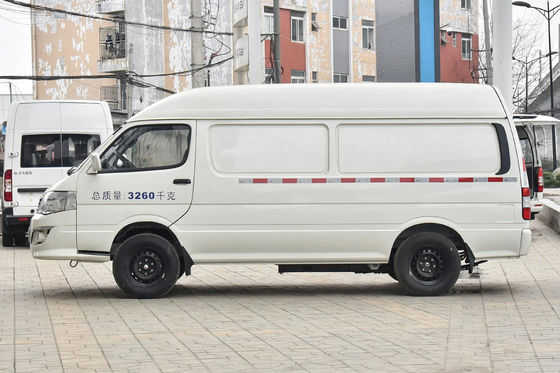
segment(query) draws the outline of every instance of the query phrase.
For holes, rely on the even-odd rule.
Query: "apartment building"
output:
[[[205,30],[232,32],[232,0],[223,0],[31,0],[35,4],[111,19],[106,21],[45,11],[32,11],[32,46],[34,75],[90,76],[109,73],[112,78],[96,79],[67,79],[37,82],[34,87],[35,99],[81,99],[104,100],[109,103],[117,125],[133,114],[173,92],[179,92],[193,87],[192,76],[187,72],[193,68],[193,42],[191,32],[165,30],[139,25],[134,23],[168,26],[183,29],[193,28],[192,4],[199,1],[202,7],[202,23]],[[407,48],[390,38],[378,40],[378,22],[387,23],[376,16],[376,0],[280,0],[280,36],[282,67],[281,81],[285,83],[346,82],[374,82],[378,80],[378,57],[381,43],[391,50]],[[440,51],[441,81],[478,82],[478,0],[439,0],[441,39]],[[266,82],[272,66],[270,36],[273,32],[272,0],[249,0],[258,2],[262,34],[261,52],[262,82]],[[232,36],[205,34],[202,42],[204,63],[215,63],[232,56]],[[204,70],[204,85],[230,85],[234,83],[233,62],[228,62]],[[410,12],[410,22],[398,34],[399,38],[412,40],[411,58],[405,58],[398,64],[414,64],[414,3],[410,0],[394,3],[390,0],[391,7]],[[415,80],[413,76],[403,79],[407,81]]]
[[[173,92],[179,92],[192,87],[192,76],[187,73],[181,73],[192,69],[191,59],[191,33],[172,30],[165,30],[136,25],[129,22],[168,26],[183,29],[192,28],[191,0],[159,0],[155,1],[139,0],[32,0],[32,3],[90,15],[100,16],[114,20],[110,22],[49,12],[32,12],[32,32],[33,70],[36,75],[90,75],[109,74],[116,77],[109,79],[68,79],[35,83],[34,91],[35,99],[87,99],[107,101],[111,107],[114,121],[117,125],[128,117]],[[205,0],[203,12],[203,25],[207,30],[231,31],[231,1]],[[204,60],[217,62],[224,54],[226,58],[231,41],[229,36],[206,35],[203,40]],[[230,61],[205,71],[205,85],[232,85],[232,66]]]
[[[282,0],[280,4],[280,41],[283,73],[280,80],[284,83],[325,82],[375,82],[376,63],[375,42],[375,0]],[[262,14],[262,34],[272,34],[274,29],[272,0],[261,0]],[[271,72],[272,62],[270,49],[271,40],[266,38],[263,50],[263,60],[267,77]]]
[[[479,81],[479,10],[479,0],[440,0],[440,6],[440,81],[447,82],[478,83]]]

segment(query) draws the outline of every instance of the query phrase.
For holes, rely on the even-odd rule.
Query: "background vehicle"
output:
[[[550,132],[549,130],[543,131],[543,126],[557,125],[560,121],[553,117],[538,115],[523,114],[514,116],[514,121],[521,144],[527,172],[531,194],[531,207],[532,219],[534,219],[536,214],[542,211],[543,207],[542,203],[544,186],[543,167],[541,156],[540,142],[537,133],[539,130],[543,135]]]
[[[4,246],[26,245],[25,237],[31,217],[36,211],[41,196],[48,187],[64,177],[68,169],[80,163],[103,141],[114,131],[109,108],[105,102],[89,101],[31,101],[11,104],[8,118],[5,144],[4,189],[2,203],[2,242]]]
[[[115,282],[130,295],[143,298],[165,295],[183,273],[189,274],[192,264],[223,263],[277,263],[280,272],[339,271],[362,273],[380,272],[392,275],[412,295],[437,295],[447,292],[455,283],[462,267],[470,270],[481,261],[494,258],[514,258],[527,254],[531,243],[529,190],[517,133],[498,92],[492,86],[459,84],[381,84],[354,84],[286,85],[201,88],[168,97],[133,117],[119,132],[96,151],[71,175],[49,188],[30,225],[31,251],[35,259],[64,259],[99,262],[112,260]]]

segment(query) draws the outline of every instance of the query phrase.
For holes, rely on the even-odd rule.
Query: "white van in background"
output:
[[[257,85],[195,89],[168,97],[137,114],[108,141],[100,146],[75,172],[51,187],[45,194],[30,227],[31,253],[37,259],[102,262],[112,260],[114,280],[127,294],[141,298],[164,296],[183,273],[190,274],[192,265],[215,263],[277,264],[280,273],[314,271],[382,272],[394,276],[411,295],[435,295],[445,293],[454,285],[462,268],[471,270],[478,262],[494,258],[515,258],[528,253],[531,242],[529,186],[523,164],[520,144],[512,121],[499,94],[492,86],[469,84],[378,84]]]
[[[543,168],[539,146],[539,142],[537,138],[537,128],[542,128],[542,126],[555,126],[560,124],[560,120],[549,116],[529,114],[514,115],[514,122],[517,130],[521,145],[526,166],[527,173],[529,180],[529,184],[531,195],[531,205],[532,219],[534,219],[536,214],[543,210],[544,183]]]
[[[4,188],[2,203],[2,242],[4,246],[26,245],[25,236],[32,216],[36,211],[40,197],[47,188],[64,177],[68,169],[80,163],[114,131],[108,103],[95,101],[64,101],[34,101],[14,103],[10,108],[7,124],[5,141]]]

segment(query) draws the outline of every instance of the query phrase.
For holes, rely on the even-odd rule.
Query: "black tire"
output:
[[[13,238],[14,240],[13,232],[12,234],[7,226],[6,226],[4,218],[2,216],[2,245],[5,247],[12,247],[13,245]]]
[[[147,233],[143,233],[131,237],[120,245],[113,260],[113,276],[118,286],[129,295],[136,298],[155,298],[164,296],[173,288],[179,276],[180,266],[180,260],[176,250],[170,242],[158,235]]]
[[[414,235],[405,240],[398,248],[394,260],[394,267],[396,276],[399,282],[410,295],[433,296],[447,293],[457,281],[461,268],[461,260],[457,249],[453,242],[441,234],[433,232],[423,232]]]

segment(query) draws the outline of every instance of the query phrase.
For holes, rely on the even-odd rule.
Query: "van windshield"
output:
[[[52,167],[71,167],[82,162],[100,144],[100,135],[78,134],[43,134],[41,135],[26,135],[22,136],[21,154],[21,168]]]

